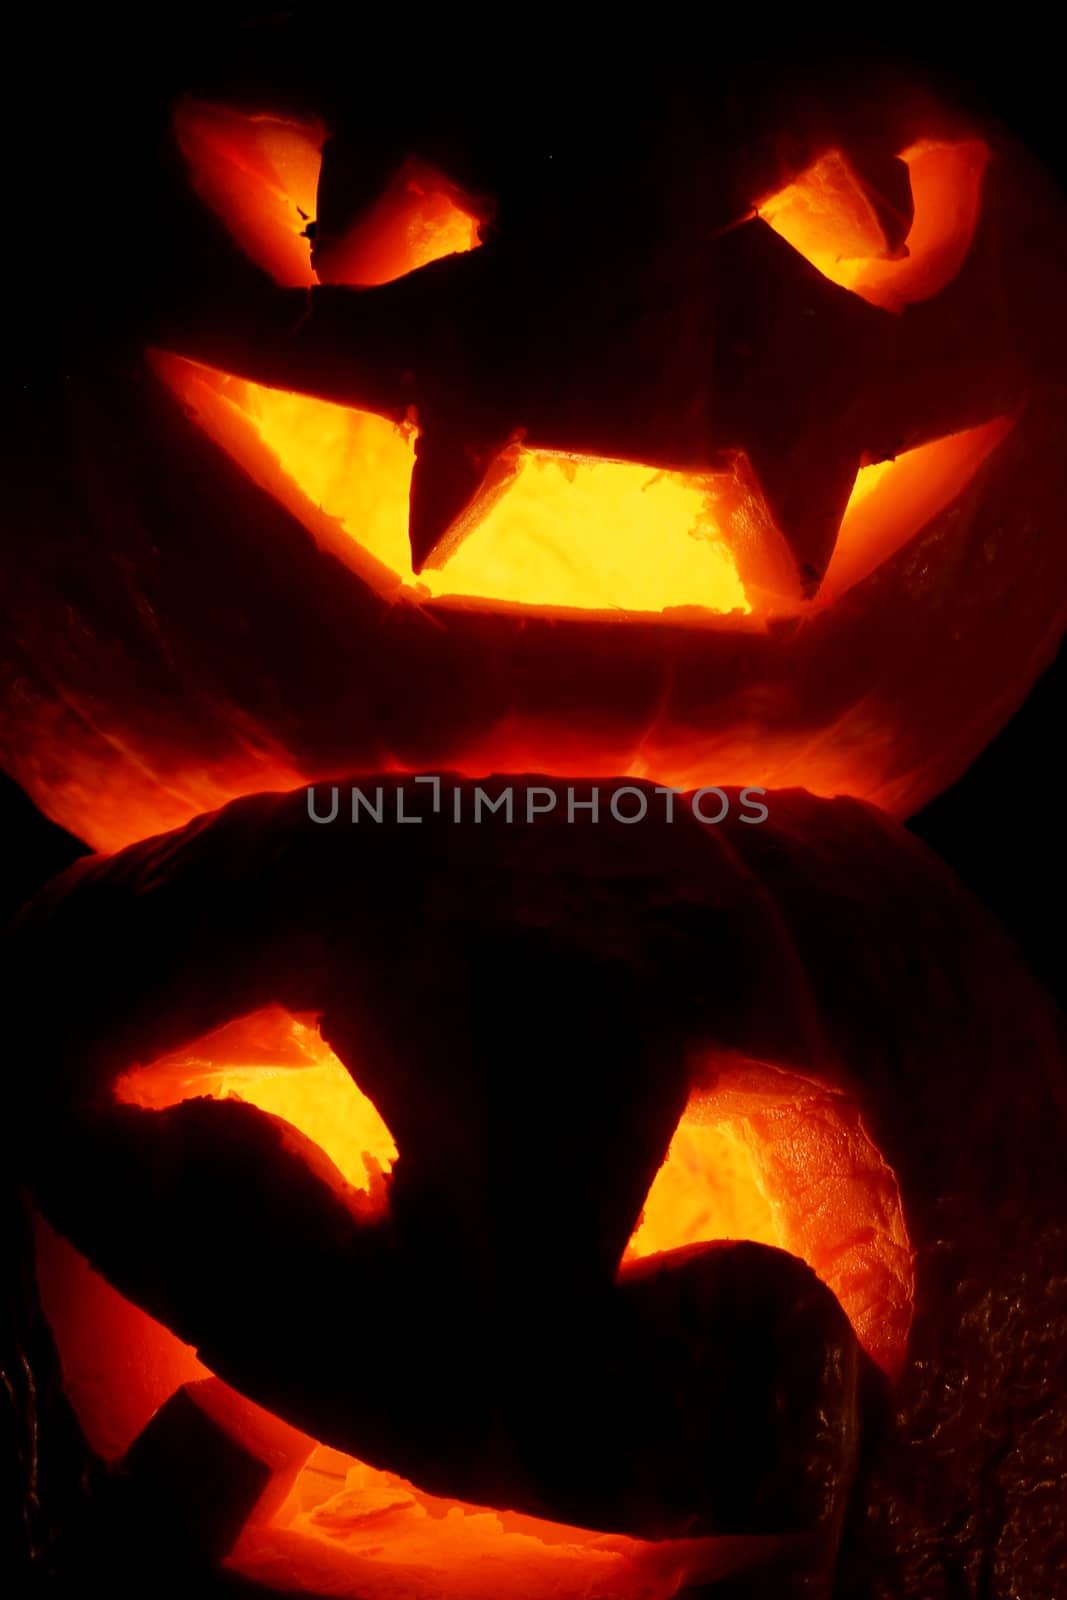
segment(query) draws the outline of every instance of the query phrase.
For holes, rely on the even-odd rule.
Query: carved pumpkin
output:
[[[289,47],[247,37],[241,65],[202,65],[141,125],[136,268],[88,311],[100,333],[64,358],[61,391],[17,441],[19,511],[2,569],[9,686],[0,738],[5,765],[47,813],[99,846],[117,847],[247,791],[358,770],[523,770],[848,792],[905,816],[957,776],[1017,705],[1061,636],[1067,575],[1063,535],[1067,234],[1060,195],[1008,134],[898,78],[842,71],[833,86],[750,82],[731,58],[728,95],[647,87],[648,113],[632,131],[605,89],[580,138],[563,116],[557,153],[524,96],[493,92],[485,112],[456,110],[452,86],[421,75],[410,126],[325,76],[321,92],[285,80],[309,48],[298,27]]]
[[[919,1594],[930,1562],[991,1562],[1007,1581],[1055,1568],[1041,1489],[1063,1425],[1042,1413],[1065,1325],[1046,1288],[1063,1274],[1062,1064],[1051,1012],[976,908],[922,848],[866,806],[780,794],[765,825],[702,826],[683,806],[672,825],[568,824],[565,803],[534,825],[453,823],[472,790],[448,786],[422,826],[309,822],[305,793],[245,799],[188,829],[68,870],[25,913],[8,952],[37,1069],[26,1159],[43,1213],[141,1312],[119,1299],[42,1223],[39,1275],[72,1397],[93,1443],[124,1466],[145,1541],[228,1562],[263,1583],[366,1598],[394,1593],[399,1570],[418,1595],[483,1595],[487,1560],[494,1596],[674,1594],[680,1583],[757,1571],[762,1593],[825,1592],[850,1488],[861,1509],[840,1553],[854,1593]],[[882,1426],[871,1412],[878,1369],[896,1379],[893,1420]],[[979,1473],[995,1473],[1001,1510],[973,1499]],[[207,1376],[197,1361],[287,1422],[284,1428]],[[63,1011],[43,1004],[58,969],[70,977]],[[855,1483],[861,1427],[870,1455]]]
[[[1048,1009],[984,919],[915,845],[864,806],[784,794],[767,828],[488,828],[317,830],[293,799],[263,796],[60,878],[32,907],[10,945],[16,1056],[41,1063],[18,1121],[20,1162],[38,1204],[35,1269],[50,1332],[25,1303],[42,1368],[55,1336],[65,1392],[92,1451],[90,1516],[66,1531],[67,1578],[186,1593],[262,1586],[358,1596],[663,1598],[698,1583],[714,1594],[951,1595],[965,1581],[1049,1592],[1065,1562],[1054,1499],[1065,1443],[1047,1402],[1063,1337],[1062,1063]],[[243,40],[239,66],[181,71],[121,144],[137,215],[119,271],[90,252],[55,297],[77,307],[56,390],[20,412],[8,481],[15,512],[3,562],[3,762],[47,813],[102,848],[121,847],[239,795],[360,769],[522,771],[655,782],[790,785],[863,796],[903,816],[955,776],[1013,711],[1064,625],[1064,209],[1051,184],[1003,130],[893,76],[742,91],[649,99],[641,123],[549,150],[512,85],[456,115],[453,84],[421,82],[415,124],[396,123],[392,88],[353,99],[349,64],[293,92],[301,26]],[[25,1362],[28,1478],[38,1490],[37,1438],[74,1432]]]

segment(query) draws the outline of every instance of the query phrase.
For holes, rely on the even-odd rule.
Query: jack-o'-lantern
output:
[[[120,271],[92,256],[62,287],[85,312],[53,393],[18,417],[3,568],[3,763],[47,813],[101,849],[130,845],[242,794],[255,798],[57,879],[17,927],[8,964],[16,1055],[41,1064],[19,1095],[18,1166],[36,1200],[37,1354],[58,1346],[63,1393],[91,1450],[92,1514],[66,1541],[67,1579],[185,1594],[267,1587],[316,1595],[665,1600],[686,1585],[717,1595],[953,1595],[967,1582],[1049,1588],[1064,1559],[1053,1508],[1065,1445],[1048,1406],[1062,1334],[1062,1062],[1048,1010],[995,933],[916,846],[864,805],[779,792],[764,827],[680,819],[633,830],[614,811],[595,827],[486,825],[319,827],[302,802],[261,793],[350,772],[521,771],[626,782],[643,803],[698,782],[843,791],[903,816],[956,775],[1003,722],[1051,654],[1067,614],[1063,537],[1067,223],[1053,186],[1001,128],[893,75],[740,92],[648,94],[642,117],[580,145],[493,94],[490,117],[432,72],[397,116],[388,90],[353,100],[349,67],[292,78],[308,36],[288,23],[232,69],[182,65],[118,162],[138,206]],[[26,1361],[27,1477],[36,1486],[43,1393]]]
[[[936,1594],[934,1570],[987,1564],[1005,1593],[1055,1569],[1064,1552],[1046,1506],[1064,1425],[1046,1408],[1064,1334],[1062,1206],[1063,1064],[1051,1011],[966,895],[920,846],[865,805],[780,793],[765,824],[707,826],[682,807],[669,827],[567,818],[563,786],[537,782],[559,805],[528,827],[497,812],[455,824],[474,787],[448,783],[419,827],[395,822],[398,780],[384,783],[383,820],[310,822],[306,794],[259,796],[104,861],[88,859],[54,881],[22,917],[7,954],[28,1023],[14,1043],[38,1060],[24,1155],[41,1209],[38,1272],[71,1397],[96,1449],[121,1463],[113,1491],[142,1535],[127,1544],[133,1582],[163,1545],[189,1587],[191,1560],[212,1558],[269,1587],[374,1600],[377,1595],[666,1597],[697,1581],[714,1593],[828,1593],[839,1554],[853,1594]],[[58,969],[69,977],[63,1010],[43,1004]],[[895,1382],[892,1418],[876,1419],[885,1380]]]
[[[517,87],[471,106],[443,73],[405,79],[404,111],[340,75],[290,86],[294,60],[323,60],[322,36],[249,37],[230,73],[207,56],[138,128],[137,225],[117,288],[110,260],[92,276],[96,330],[64,359],[59,394],[27,417],[10,476],[17,505],[0,591],[8,643],[3,762],[45,812],[102,848],[119,846],[246,792],[357,770],[528,770],[852,793],[906,816],[959,773],[1018,705],[1064,627],[1067,220],[1056,189],[1006,132],[900,78],[842,71],[830,87],[778,82],[746,94],[737,62],[701,98],[649,82],[637,123],[599,86],[581,144],[557,108],[558,145]]]

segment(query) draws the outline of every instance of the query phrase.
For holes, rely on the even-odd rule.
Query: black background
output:
[[[638,119],[648,80],[722,71],[733,55],[776,66],[809,62],[847,74],[854,59],[898,57],[927,69],[1010,126],[1067,187],[1067,144],[1062,115],[1064,68],[1055,32],[1039,15],[1012,7],[994,24],[994,13],[881,8],[878,30],[865,33],[837,12],[830,18],[764,9],[748,17],[670,7],[603,14],[595,32],[580,38],[572,19],[533,9],[438,15],[431,24],[415,10],[392,18],[349,7],[342,23],[326,7],[253,10],[256,32],[295,28],[304,48],[293,53],[294,74],[314,74],[317,55],[351,76],[352,96],[379,100],[383,117],[402,117],[424,74],[450,75],[458,99],[523,96],[533,125],[552,137],[563,117],[572,137],[582,138],[583,118],[602,144],[603,85],[610,85],[612,106],[631,104]],[[216,55],[241,57],[246,10],[161,6],[135,18],[109,7],[69,15],[46,7],[7,25],[0,47],[6,59],[5,203],[3,377],[5,406],[31,404],[35,387],[61,368],[67,343],[92,331],[95,299],[111,300],[124,282],[134,282],[151,202],[138,189],[136,160],[115,171],[116,151],[135,151],[140,109]],[[1001,919],[1037,976],[1064,1002],[1065,988],[1059,933],[1064,856],[1060,795],[1060,745],[1067,661],[1062,653],[1020,712],[960,781],[909,824]],[[77,845],[45,822],[6,778],[0,778],[0,911],[11,906],[76,853]]]

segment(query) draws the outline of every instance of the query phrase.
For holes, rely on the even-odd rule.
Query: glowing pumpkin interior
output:
[[[236,1433],[268,1436],[272,1474],[228,1559],[240,1571],[270,1584],[373,1600],[395,1594],[395,1569],[403,1567],[412,1595],[536,1599],[567,1593],[623,1600],[671,1596],[685,1583],[720,1575],[769,1553],[776,1541],[728,1538],[653,1543],[562,1526],[506,1511],[448,1502],[293,1431],[209,1376],[194,1351],[112,1289],[65,1241],[40,1222],[38,1268],[43,1304],[60,1349],[65,1386],[91,1445],[106,1460],[121,1458],[176,1389],[191,1383],[202,1407]],[[709,1065],[708,1088],[693,1095],[620,1264],[705,1239],[744,1238],[778,1246],[804,1258],[835,1292],[867,1351],[890,1374],[902,1360],[911,1315],[913,1288],[911,1255],[896,1182],[846,1096],[767,1064],[731,1058]],[[397,1153],[390,1130],[307,1018],[272,1005],[159,1060],[131,1069],[116,1084],[116,1098],[127,1104],[156,1109],[196,1095],[234,1095],[286,1120],[315,1142],[372,1205],[388,1205],[388,1175]]]
[[[290,510],[324,548],[385,594],[404,592],[415,602],[433,599],[564,612],[597,612],[608,622],[651,613],[689,625],[758,625],[771,615],[805,610],[796,590],[790,597],[780,539],[753,490],[751,471],[740,453],[718,473],[701,475],[657,470],[632,463],[582,459],[531,449],[515,450],[510,484],[440,569],[413,573],[408,536],[409,492],[417,429],[357,409],[244,380],[171,354],[156,352],[152,364],[201,427],[259,484]],[[836,598],[874,571],[960,495],[1013,423],[1003,417],[859,469],[817,605]]]
[[[282,287],[309,287],[320,281],[369,286],[384,284],[441,257],[477,247],[478,223],[467,200],[443,176],[415,160],[403,164],[374,206],[339,240],[312,255],[312,236],[326,127],[317,119],[245,113],[186,99],[175,108],[174,131],[196,192],[219,217],[242,249]]]
[[[725,627],[758,627],[773,614],[804,609],[746,461],[724,458],[721,472],[697,475],[516,447],[504,491],[441,568],[414,575],[408,540],[408,503],[417,429],[353,408],[260,385],[161,351],[152,353],[157,372],[209,436],[306,526],[318,543],[380,590],[413,600],[599,613],[611,625],[631,614]],[[868,1353],[891,1375],[902,1361],[912,1309],[912,1261],[896,1181],[846,1096],[761,1062],[724,1061],[691,1099],[620,1264],[708,1239],[745,1238],[786,1249],[806,1260],[835,1292]],[[412,1595],[549,1597],[564,1592],[652,1600],[746,1563],[772,1542],[722,1539],[652,1544],[446,1501],[276,1424],[276,1471],[228,1558],[234,1567],[265,1582],[372,1600],[392,1594],[398,1565]],[[480,241],[474,206],[440,175],[407,162],[373,208],[340,238],[311,245],[325,128],[317,122],[185,104],[175,126],[196,189],[244,250],[282,286],[381,284]],[[757,214],[826,276],[890,311],[930,296],[960,269],[976,225],[987,147],[923,143],[905,151],[915,208],[905,252],[889,260],[875,205],[840,152],[830,151],[784,190],[760,203]],[[396,1145],[383,1120],[307,1019],[272,1007],[123,1077],[115,1093],[124,1103],[157,1108],[194,1095],[236,1095],[288,1121],[317,1144],[372,1208],[385,1206]],[[192,1349],[115,1292],[42,1221],[38,1257],[42,1297],[61,1352],[66,1386],[91,1444],[106,1460],[121,1458],[176,1389],[194,1384],[204,1406],[243,1428],[273,1426],[266,1414],[210,1377]],[[886,561],[960,494],[1012,424],[1003,417],[859,470],[816,606],[830,604]],[[261,768],[233,793],[265,785]]]
[[[907,166],[914,210],[903,249],[891,257],[878,213],[877,200],[839,149],[829,149],[790,184],[757,205],[758,215],[829,279],[883,309],[898,312],[910,304],[929,299],[956,276],[964,262],[978,222],[982,180],[991,152],[983,140],[944,142],[923,139],[901,152],[899,159]]]

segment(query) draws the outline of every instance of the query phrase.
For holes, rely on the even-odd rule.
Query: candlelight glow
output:
[[[64,1388],[91,1447],[108,1462],[118,1462],[177,1389],[211,1398],[210,1412],[238,1444],[252,1435],[272,1432],[274,1470],[227,1559],[230,1568],[268,1587],[331,1595],[343,1600],[396,1600],[398,1572],[403,1574],[404,1594],[422,1600],[578,1600],[669,1600],[687,1583],[720,1577],[773,1552],[778,1542],[771,1538],[733,1537],[651,1542],[562,1525],[522,1514],[442,1499],[289,1428],[209,1374],[192,1349],[111,1287],[73,1247],[38,1216],[35,1227],[37,1272],[42,1304],[60,1356]],[[175,1474],[195,1470],[195,1462],[175,1462]]]
[[[951,143],[922,139],[899,154],[909,171],[914,211],[904,253],[895,259],[888,259],[886,242],[872,197],[840,149],[829,149],[789,185],[758,203],[757,213],[824,276],[883,309],[898,312],[910,304],[929,299],[959,273],[970,247],[979,219],[982,179],[992,151],[981,139]]]
[[[1003,416],[980,426],[927,443],[892,459],[859,469],[816,604],[825,605],[837,599],[885,563],[916,534],[961,495],[990,454],[1012,429],[1013,419]]]
[[[196,192],[210,209],[218,215],[242,250],[281,285],[304,288],[317,281],[311,265],[311,246],[305,230],[314,217],[325,127],[316,119],[243,114],[218,106],[183,100],[174,111],[175,134]]]
[[[237,1098],[285,1120],[320,1147],[352,1186],[373,1195],[397,1158],[395,1141],[370,1099],[360,1091],[349,1073],[320,1035],[313,1019],[296,1018],[278,1006],[270,1006],[228,1025],[156,1061],[123,1073],[114,1087],[118,1102],[158,1110],[192,1097]]]
[[[727,487],[713,477],[661,471],[631,463],[579,460],[529,449],[518,452],[517,476],[443,568],[413,575],[408,537],[409,488],[414,455],[414,431],[367,412],[239,379],[170,355],[155,355],[156,368],[212,438],[292,510],[331,551],[384,588],[402,582],[426,597],[457,596],[530,606],[641,613],[696,606],[718,614],[751,610],[716,511],[716,496]]]
[[[648,1198],[623,1262],[713,1239],[746,1239],[782,1248],[806,1261],[838,1298],[866,1351],[892,1376],[901,1368],[912,1311],[915,1276],[897,1181],[865,1129],[855,1106],[844,1096],[814,1082],[765,1064],[745,1061],[719,1071],[713,1088],[694,1093]]]
[[[846,1096],[764,1063],[742,1061],[715,1068],[714,1086],[694,1091],[625,1254],[621,1270],[635,1259],[706,1241],[741,1238],[782,1248],[806,1261],[834,1292],[871,1357],[891,1373],[900,1367],[911,1317],[913,1281],[910,1253],[897,1182]],[[396,1143],[377,1110],[321,1037],[312,1018],[295,1018],[279,1006],[265,1007],[149,1064],[134,1067],[117,1081],[114,1094],[119,1102],[156,1110],[195,1096],[235,1096],[286,1120],[326,1153],[349,1183],[385,1207],[385,1181],[397,1157]]]
[[[444,256],[478,247],[478,221],[464,209],[464,197],[440,175],[421,163],[408,162],[393,176],[376,202],[338,239],[312,251],[319,179],[327,130],[319,120],[242,112],[186,99],[175,108],[173,129],[195,190],[223,224],[241,249],[282,287],[310,287],[320,282],[368,286],[389,282]]]
[[[565,1526],[520,1514],[434,1497],[405,1480],[298,1433],[209,1375],[193,1350],[111,1288],[64,1239],[38,1218],[37,1259],[42,1302],[60,1352],[66,1391],[93,1448],[110,1462],[121,1458],[178,1387],[235,1441],[267,1440],[271,1475],[229,1555],[232,1568],[266,1585],[365,1600],[395,1600],[397,1571],[404,1574],[404,1593],[422,1600],[507,1600],[668,1600],[687,1584],[713,1580],[771,1554],[778,1541],[745,1537],[648,1542]],[[806,1259],[839,1297],[865,1347],[890,1371],[899,1363],[911,1311],[911,1259],[896,1182],[847,1098],[822,1085],[763,1063],[732,1059],[709,1067],[710,1087],[694,1093],[619,1271],[639,1257],[715,1238],[748,1238],[778,1246]],[[319,1036],[313,1023],[271,1005],[123,1076],[115,1093],[120,1102],[158,1109],[192,1096],[234,1094],[284,1118],[321,1145],[352,1182],[366,1186],[396,1158],[396,1148],[381,1118]]]

